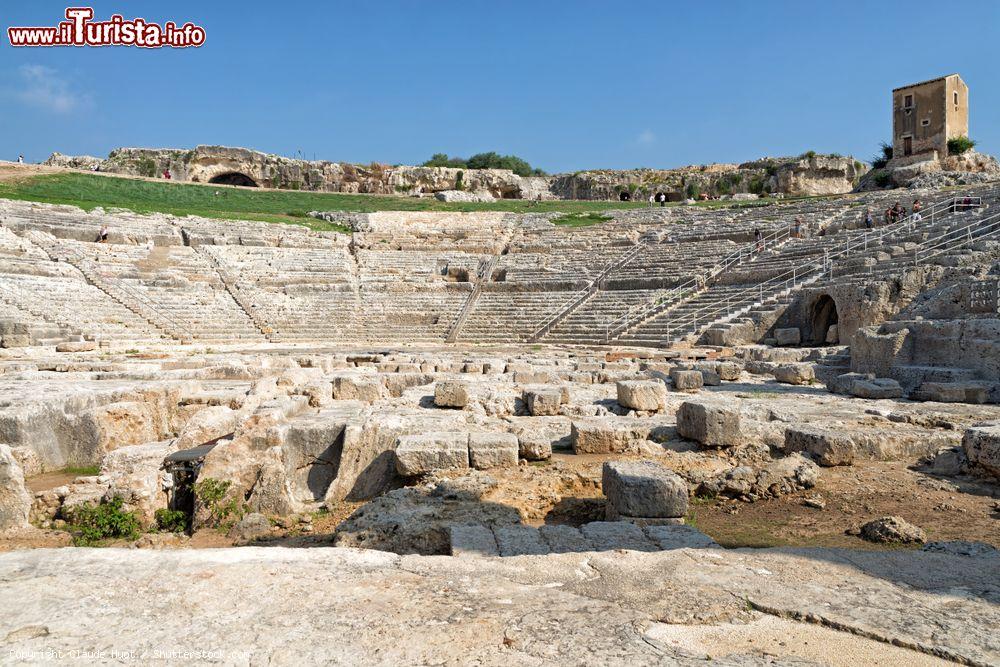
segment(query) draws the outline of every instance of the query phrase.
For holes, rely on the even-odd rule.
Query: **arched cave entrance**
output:
[[[836,304],[834,300],[831,296],[824,294],[817,299],[812,309],[812,341],[813,345],[820,346],[827,345],[827,334],[831,326],[838,324],[839,319]]]
[[[620,201],[625,202],[631,201],[631,194],[627,191],[623,191],[619,193],[619,197]]]
[[[258,187],[258,184],[251,178],[245,174],[238,172],[227,172],[215,176],[210,179],[208,183],[215,184],[234,185],[248,187]]]

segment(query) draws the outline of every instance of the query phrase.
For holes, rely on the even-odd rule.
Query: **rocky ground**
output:
[[[224,664],[305,663],[538,665],[543,664],[729,664],[943,664],[943,659],[987,666],[1000,660],[1000,647],[995,630],[1000,622],[997,555],[967,556],[938,552],[864,552],[826,549],[682,550],[650,554],[631,552],[467,560],[342,549],[246,548],[196,551],[36,550],[0,555],[0,640],[7,664],[37,664],[48,661],[165,664],[180,660]]]

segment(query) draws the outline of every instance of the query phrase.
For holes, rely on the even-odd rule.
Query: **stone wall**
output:
[[[120,148],[111,152],[105,161],[87,156],[73,157],[55,153],[46,161],[48,165],[90,169],[97,165],[102,172],[159,178],[168,171],[172,180],[328,192],[415,195],[461,190],[507,199],[554,199],[618,200],[624,191],[635,201],[663,191],[673,202],[703,193],[713,196],[768,192],[792,196],[839,194],[851,191],[867,167],[863,163],[844,157],[806,155],[795,158],[768,158],[742,164],[715,164],[667,170],[600,170],[550,176],[521,177],[508,170],[483,170],[436,167],[369,165],[295,159],[247,149],[218,146],[199,146],[191,150],[139,148]]]

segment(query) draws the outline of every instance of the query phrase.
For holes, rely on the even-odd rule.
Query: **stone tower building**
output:
[[[951,138],[968,135],[968,87],[957,73],[938,78],[893,89],[893,154],[895,163],[940,158],[947,156],[947,141]]]

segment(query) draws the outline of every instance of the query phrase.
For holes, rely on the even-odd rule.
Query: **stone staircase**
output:
[[[932,205],[920,221],[909,220],[876,230],[838,234],[789,245],[791,253],[778,252],[753,267],[755,274],[735,277],[746,282],[737,286],[716,284],[664,309],[659,315],[618,336],[617,341],[633,345],[660,346],[683,340],[694,342],[708,328],[720,333],[733,326],[770,316],[790,303],[793,293],[826,277],[841,277],[867,270],[880,263],[886,263],[906,255],[909,246],[899,245],[909,239],[917,260],[931,251],[938,252],[944,247],[956,247],[981,237],[984,231],[993,234],[999,231],[991,218],[978,219],[971,223],[955,218],[956,214],[973,207],[957,207],[955,198]],[[971,232],[972,227],[979,229],[979,237]],[[956,229],[968,231],[956,234]]]

